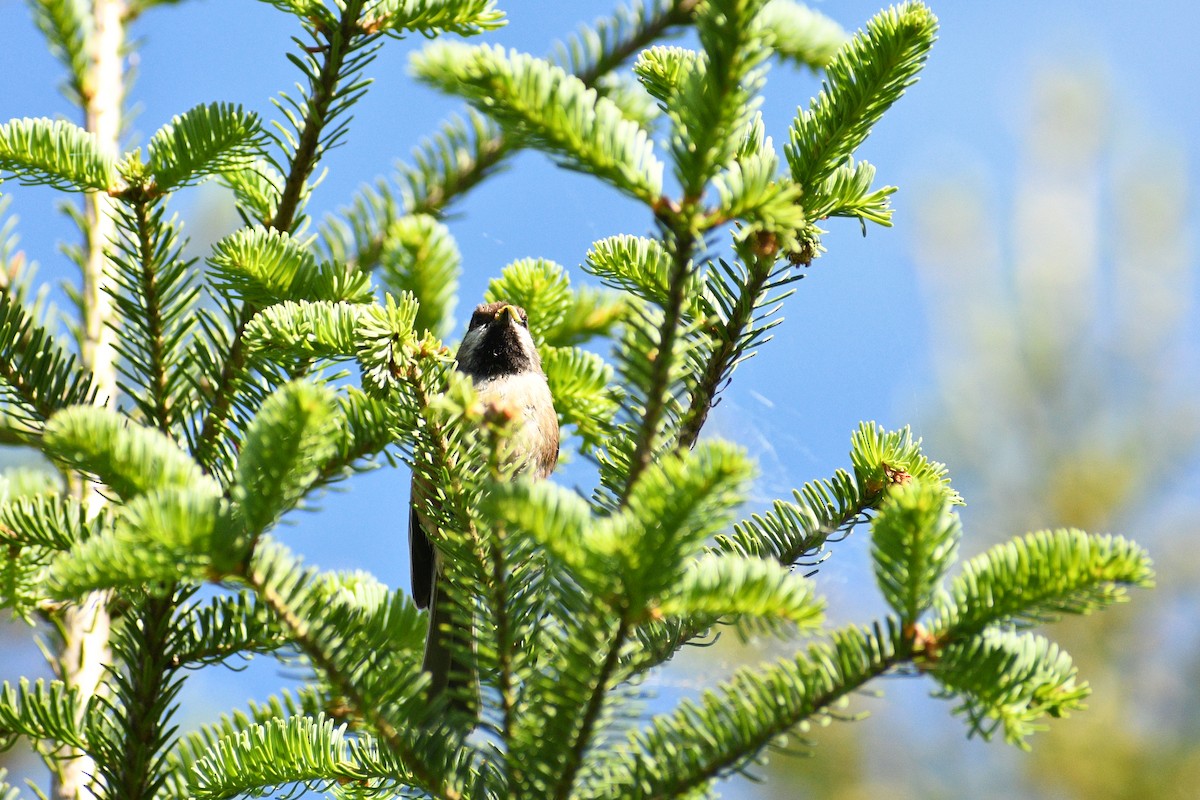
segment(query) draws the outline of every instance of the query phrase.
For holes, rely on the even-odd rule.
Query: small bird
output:
[[[531,475],[541,480],[553,471],[559,455],[559,427],[552,396],[529,328],[526,310],[503,301],[477,305],[456,355],[456,368],[472,378],[480,402],[509,412],[516,422],[510,443],[510,457],[518,475]],[[462,664],[448,645],[450,640],[459,638],[457,653],[470,646],[472,631],[457,629],[450,604],[439,586],[443,581],[443,557],[428,535],[429,526],[418,510],[421,489],[414,478],[410,518],[410,543],[412,590],[417,606],[431,609],[422,669],[431,674],[430,699],[471,675],[469,665]]]

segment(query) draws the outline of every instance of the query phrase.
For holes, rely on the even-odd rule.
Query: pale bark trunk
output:
[[[105,253],[115,236],[115,201],[103,192],[91,192],[85,198],[85,246],[82,282],[82,332],[81,351],[84,367],[91,372],[97,392],[97,404],[107,405],[117,393],[115,333],[111,328],[112,300],[108,292],[113,280]],[[83,95],[86,128],[96,135],[100,147],[108,154],[118,156],[124,96],[125,0],[92,0],[94,28]],[[65,682],[79,690],[81,719],[90,699],[102,690],[106,665],[111,664],[110,624],[105,593],[93,593],[81,603],[64,609],[61,628],[63,639],[58,671]],[[87,800],[94,797],[95,763],[88,755],[77,752],[62,763],[55,777],[54,796],[62,800]],[[74,479],[72,488],[84,502],[90,516],[97,514],[105,501],[94,484]]]

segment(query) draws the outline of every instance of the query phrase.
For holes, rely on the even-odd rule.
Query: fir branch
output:
[[[1066,614],[1086,614],[1127,600],[1129,587],[1150,588],[1154,583],[1154,571],[1147,551],[1123,537],[1091,535],[1073,528],[1037,532],[994,547],[964,564],[962,572],[936,600],[936,618],[930,623],[941,639],[950,640],[973,635],[989,626],[1011,624],[1022,626],[1051,622]]]
[[[104,153],[96,135],[64,120],[24,118],[0,125],[0,174],[9,173],[22,183],[29,185],[45,185],[64,190],[85,191],[90,189],[105,191],[115,188],[117,173],[114,159]]]
[[[234,105],[215,103],[196,107],[181,115],[177,115],[153,135],[148,145],[148,169],[154,180],[153,189],[158,193],[170,192],[217,173],[245,169],[263,154],[267,138],[261,128],[257,116]]]
[[[494,486],[483,499],[483,510],[487,518],[514,529],[535,542],[566,569],[572,580],[588,591],[598,602],[615,604],[614,598],[621,598],[622,564],[617,553],[625,521],[612,517],[595,517],[587,501],[574,492],[549,482],[517,481]]]
[[[251,594],[240,591],[237,595],[216,597],[204,604],[197,603],[181,608],[177,614],[169,648],[172,655],[171,666],[190,667],[219,663],[236,656],[247,656],[253,653],[271,653],[288,646],[289,640],[277,619]]]
[[[803,205],[812,219],[820,219],[834,216],[851,217],[888,227],[892,224],[892,210],[890,206],[890,197],[897,189],[893,186],[885,186],[878,189],[871,188],[876,172],[875,167],[866,161],[856,161],[851,157],[833,171],[810,197],[805,198]]]
[[[457,92],[512,133],[558,156],[569,167],[582,170],[609,182],[616,188],[650,205],[658,204],[662,188],[662,164],[656,159],[650,134],[633,121],[624,118],[616,106],[575,77],[541,59],[496,47],[443,44],[425,49],[413,63],[419,77],[444,90]]]
[[[227,353],[221,363],[220,370],[210,388],[212,401],[196,434],[191,438],[190,447],[195,458],[206,470],[213,471],[220,456],[222,445],[220,439],[228,426],[228,417],[235,405],[237,386],[243,378],[247,366],[248,358],[245,341],[245,330],[257,312],[251,305],[241,307],[240,315],[236,318]]]
[[[500,696],[501,716],[501,734],[505,742],[511,742],[514,726],[516,680],[512,650],[514,641],[508,598],[510,591],[509,580],[510,568],[505,547],[507,535],[504,524],[500,523],[493,526],[491,541],[488,548],[489,552],[490,580],[488,588],[491,594],[495,640],[495,654],[497,662],[497,682]],[[506,764],[505,773],[511,774],[511,768],[507,747],[504,754]]]
[[[855,526],[866,521],[866,514],[881,500],[881,493],[865,490],[846,471],[838,470],[832,478],[809,482],[800,489],[793,491],[793,501],[776,500],[770,511],[758,513],[734,525],[732,533],[716,536],[716,550],[752,556],[773,558],[783,565],[795,565],[819,552],[827,540],[848,536]]]
[[[332,785],[351,784],[377,798],[400,783],[395,776],[403,770],[372,737],[350,731],[319,711],[317,714],[268,719],[215,742],[192,764],[185,796],[197,800],[218,800],[261,793],[265,787],[295,784],[320,791]]]
[[[111,674],[116,693],[115,700],[101,699],[107,711],[94,725],[91,740],[106,797],[115,800],[153,800],[166,779],[162,767],[166,748],[176,731],[170,720],[175,709],[174,700],[182,684],[169,646],[172,630],[171,621],[179,596],[172,590],[162,597],[147,597],[137,610],[138,624],[119,630],[112,640],[113,652],[126,671]]]
[[[165,361],[164,324],[157,276],[154,267],[154,248],[151,240],[152,228],[147,212],[147,202],[133,203],[134,227],[137,236],[138,262],[142,265],[140,287],[140,293],[145,303],[138,318],[147,331],[148,357],[144,386],[149,388],[150,421],[164,433],[170,432],[171,422],[168,409],[167,378]]]
[[[337,21],[330,9],[320,0],[261,0],[280,10],[293,15],[302,20],[311,20],[318,26],[322,28],[330,28],[336,25]],[[164,0],[169,2],[174,0]]]
[[[33,0],[30,4],[35,22],[45,37],[52,53],[67,67],[68,77],[66,84],[71,99],[78,104],[82,104],[83,97],[90,91],[88,69],[88,62],[92,33],[92,19],[85,9],[85,3],[80,0]]]
[[[723,262],[720,267],[729,273],[730,281],[709,280],[713,298],[705,308],[710,321],[709,338],[715,344],[704,360],[703,369],[690,391],[687,407],[680,425],[679,443],[683,448],[694,445],[722,386],[728,381],[733,370],[746,356],[746,351],[769,341],[768,331],[782,320],[778,318],[762,324],[776,313],[780,303],[792,292],[786,291],[766,301],[768,293],[781,289],[802,276],[793,272],[789,263],[777,271],[777,254],[773,252],[756,252],[748,246],[743,251],[744,262],[748,265],[740,275],[732,273]],[[761,312],[763,305],[774,306],[765,312]]]
[[[667,241],[671,263],[667,276],[667,294],[663,318],[658,327],[658,353],[652,364],[645,394],[647,404],[634,436],[634,444],[620,497],[627,498],[643,472],[650,464],[655,455],[655,444],[660,434],[660,427],[667,405],[668,388],[676,354],[676,342],[679,335],[686,289],[693,251],[697,244],[695,236],[690,229],[678,231]]]
[[[453,201],[501,167],[521,145],[487,118],[471,108],[464,120],[453,116],[413,151],[414,166],[403,166],[397,179],[403,200],[397,204],[386,184],[365,188],[344,213],[347,227],[339,235],[332,232],[338,223],[328,220],[323,240],[342,261],[367,272],[375,267],[386,240],[386,232],[401,213],[440,216]],[[548,60],[572,73],[590,88],[596,88],[598,81],[644,47],[690,20],[698,0],[652,0],[619,10],[611,18],[599,20],[557,48]],[[353,241],[349,241],[348,231],[353,231]]]
[[[366,721],[411,774],[413,783],[437,798],[454,800],[459,796],[452,788],[452,775],[441,774],[430,765],[415,748],[409,737],[389,720],[378,706],[368,700],[335,654],[326,647],[295,601],[299,598],[303,603],[304,586],[311,584],[314,576],[302,570],[279,545],[264,543],[251,564],[244,569],[243,579],[278,617],[300,650],[308,656],[324,678],[359,717]],[[299,590],[300,598],[294,596]]]
[[[15,497],[0,505],[0,540],[6,544],[24,547],[39,547],[51,550],[65,550],[89,537],[96,531],[104,527],[106,520],[103,514],[89,517],[82,504],[73,498],[55,494],[36,494],[31,496]]]
[[[710,552],[734,554],[758,558],[769,558],[788,568],[808,559],[809,566],[821,561],[816,556],[829,539],[848,536],[855,526],[867,520],[867,515],[885,496],[882,488],[869,488],[844,470],[838,470],[832,478],[813,481],[793,492],[793,501],[776,500],[771,510],[756,514],[735,524],[731,534],[718,534]],[[680,619],[659,621],[639,626],[636,632],[639,648],[630,658],[632,669],[640,672],[667,661],[682,647],[712,629],[720,620],[717,616],[700,614]],[[895,438],[873,428],[865,428],[860,431],[860,441],[874,443]],[[903,462],[916,470],[917,453],[906,451],[907,458]],[[872,431],[873,437],[866,440],[864,430]],[[855,457],[865,466],[866,460],[862,454]],[[894,449],[888,449],[889,456],[897,454]]]
[[[48,331],[36,324],[31,314],[8,292],[0,292],[0,381],[3,385],[0,394],[12,400],[16,406],[10,410],[22,421],[36,425],[42,423],[58,410],[74,405],[90,403],[96,395],[92,380],[80,367],[75,356],[62,348]]]
[[[443,123],[437,132],[423,141],[413,152],[414,166],[403,166],[397,179],[402,185],[403,204],[408,213],[441,216],[452,201],[480,183],[483,179],[497,171],[517,147],[492,121],[473,109],[467,109],[465,120],[455,115]],[[371,263],[370,258],[360,257],[359,262],[367,266]]]
[[[365,66],[364,60],[351,58],[356,51],[369,44],[371,37],[362,37],[359,19],[367,0],[349,0],[341,10],[337,28],[328,32],[321,31],[325,38],[320,49],[322,60],[316,74],[307,72],[310,94],[304,105],[304,113],[275,215],[269,226],[279,231],[290,231],[293,227],[301,200],[306,191],[308,180],[320,156],[329,145],[327,127],[357,96],[358,85],[352,82],[353,76]]]
[[[566,760],[552,795],[557,800],[564,800],[572,794],[585,753],[600,717],[600,713],[620,664],[620,656],[630,631],[630,624],[623,610],[619,617],[609,640],[607,653],[598,673],[592,680],[592,690],[585,705]]]
[[[0,742],[10,746],[14,737],[23,736],[36,740],[52,740],[71,747],[88,750],[87,737],[76,717],[76,711],[79,706],[79,690],[60,681],[36,681],[31,690],[29,681],[23,678],[16,689],[6,681],[0,684]]]
[[[671,28],[687,24],[694,13],[699,0],[636,0],[628,6],[618,8],[611,17],[598,19],[589,26],[583,26],[566,40],[555,45],[548,60],[570,72],[589,86],[619,67],[631,56],[669,32]]]
[[[276,303],[258,313],[247,329],[248,350],[253,354],[269,349],[277,356],[287,355],[303,359],[314,358],[340,360],[353,357],[358,347],[358,335],[363,306],[345,302],[315,301],[301,300]]]
[[[338,406],[336,412],[338,436],[332,457],[328,458],[320,469],[312,486],[317,487],[325,486],[343,478],[349,471],[369,469],[376,465],[370,461],[396,441],[397,410],[383,398],[375,397],[352,388],[337,397]]]
[[[871,681],[911,659],[911,649],[890,621],[887,630],[849,628],[836,632],[828,643],[818,643],[794,658],[760,670],[743,669],[716,691],[707,693],[698,703],[687,699],[675,711],[656,717],[618,750],[614,760],[595,766],[580,797],[671,798],[682,796],[747,766],[764,748],[798,724],[821,714]]]
[[[4,768],[0,768],[0,800],[21,800],[20,792],[17,788],[10,785],[5,779],[9,772]]]
[[[951,510],[951,499],[940,486],[927,483],[912,483],[895,487],[880,506],[872,527],[872,556],[876,580],[886,601],[904,624],[914,624],[932,603],[935,590],[946,571],[956,558],[961,529],[958,518]]]
[[[428,331],[439,337],[448,336],[452,324],[461,267],[461,256],[456,242],[445,225],[428,215],[411,215],[398,219],[388,230],[378,260],[381,268],[377,271],[384,288],[398,295],[404,292],[411,293],[418,302],[417,317],[413,326],[418,334]]]
[[[201,290],[190,274],[191,261],[182,257],[176,225],[163,221],[163,208],[142,193],[127,193],[116,217],[119,236],[112,257],[114,268],[114,301],[122,321],[110,323],[124,334],[115,339],[115,347],[123,359],[117,365],[124,378],[118,385],[135,402],[147,422],[166,434],[175,430],[177,424],[195,408],[194,382],[185,369],[196,321],[192,310]]]
[[[333,427],[337,422],[333,406],[333,392],[328,386],[295,380],[277,390],[268,398],[246,431],[237,467],[235,482],[230,492],[252,539],[264,532],[285,512],[291,510],[311,487],[337,446]]]
[[[213,489],[214,485],[202,473],[198,465],[166,433],[130,422],[118,412],[100,407],[78,406],[58,413],[47,426],[43,441],[46,453],[66,466],[92,474],[122,498],[129,499],[156,489],[197,487]]]
[[[290,232],[296,223],[301,201],[307,190],[307,182],[321,154],[343,134],[344,126],[335,127],[331,134],[326,128],[361,95],[362,85],[353,79],[365,66],[371,55],[355,57],[355,52],[370,44],[371,37],[363,37],[359,29],[359,18],[366,0],[349,0],[342,9],[337,29],[326,34],[320,51],[323,59],[315,72],[304,69],[309,81],[310,96],[307,100],[275,212],[267,227],[280,232]],[[213,400],[192,443],[193,452],[199,462],[209,469],[213,468],[220,449],[219,439],[226,429],[228,416],[235,406],[235,395],[247,365],[245,331],[258,309],[247,302],[233,316],[233,333],[212,390]],[[304,67],[304,62],[295,58],[294,63]]]
[[[169,488],[152,491],[125,502],[112,527],[56,556],[47,575],[47,587],[52,596],[70,599],[90,590],[114,588],[131,589],[151,584],[156,592],[178,580],[203,581],[211,579],[218,580],[229,574],[244,554],[246,547],[243,525],[215,490]]]
[[[756,20],[765,4],[764,0],[710,0],[697,8],[696,27],[703,53],[692,69],[681,70],[666,111],[675,124],[670,141],[676,175],[682,187],[681,207],[699,203],[708,183],[735,155],[740,134],[752,117],[760,101],[756,96],[765,79],[763,64],[770,51]]]
[[[612,367],[596,354],[577,347],[542,347],[543,367],[559,418],[560,427],[573,426],[580,439],[584,452],[588,452],[605,444],[612,435],[612,420],[620,404],[620,391],[611,385],[613,373]]]
[[[758,19],[758,24],[771,34],[772,48],[779,57],[816,70],[826,67],[846,40],[847,34],[838,23],[823,14],[793,0],[771,0],[764,8]]]
[[[495,0],[456,0],[452,3],[445,0],[380,0],[372,5],[361,23],[362,29],[367,32],[385,32],[396,37],[408,32],[418,32],[428,35],[445,32],[469,36],[501,27],[505,24],[504,13],[495,8]]]
[[[709,554],[694,561],[682,577],[661,599],[657,612],[666,616],[691,616],[735,617],[751,626],[771,627],[776,621],[789,622],[798,627],[813,628],[820,624],[823,603],[814,596],[812,584],[783,565],[757,558]]]
[[[194,766],[216,748],[219,742],[244,733],[271,720],[298,717],[304,715],[315,716],[323,711],[321,698],[313,688],[305,687],[294,693],[285,691],[271,697],[263,703],[250,702],[247,711],[236,710],[228,714],[222,713],[217,722],[206,724],[179,737],[164,760],[166,798],[188,797],[189,785],[195,778]]]
[[[989,741],[997,729],[1002,729],[1005,740],[1025,750],[1030,750],[1026,737],[1047,726],[1039,721],[1047,717],[1060,718],[1084,707],[1084,700],[1091,694],[1087,682],[1076,682],[1077,670],[1070,656],[1056,645],[1043,637],[1009,631],[989,630],[980,635],[956,642],[919,663],[943,685],[942,696],[960,698],[953,712],[966,714],[970,736],[977,734]]]
[[[807,111],[802,111],[793,122],[789,144],[785,149],[794,180],[808,196],[816,197],[818,189],[828,176],[852,154],[868,136],[872,127],[915,80],[936,37],[937,20],[930,10],[921,2],[907,2],[881,12],[869,21],[865,32],[860,32],[844,45],[826,69],[825,86]]]

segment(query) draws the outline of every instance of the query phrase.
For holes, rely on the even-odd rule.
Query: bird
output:
[[[509,415],[515,421],[507,455],[515,477],[524,475],[543,480],[555,469],[559,453],[559,426],[552,396],[533,337],[528,329],[528,313],[519,306],[503,301],[477,305],[456,354],[456,368],[471,378],[480,402]],[[430,611],[422,668],[430,676],[429,697],[432,701],[451,688],[473,680],[470,665],[461,663],[461,653],[471,647],[472,631],[463,629],[462,614],[456,619],[444,590],[444,557],[429,534],[430,523],[419,510],[427,495],[414,475],[409,520],[412,591],[416,606]],[[461,692],[457,701],[451,698],[453,707],[470,713],[472,705],[463,706]],[[453,648],[451,640],[460,639]]]

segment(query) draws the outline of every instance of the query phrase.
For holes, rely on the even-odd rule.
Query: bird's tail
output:
[[[430,607],[429,623],[422,669],[430,674],[429,695],[431,701],[445,694],[450,709],[477,716],[479,705],[479,694],[472,655],[474,644],[473,627],[467,612],[454,608],[453,602],[445,590],[445,578],[439,574],[434,582]]]

